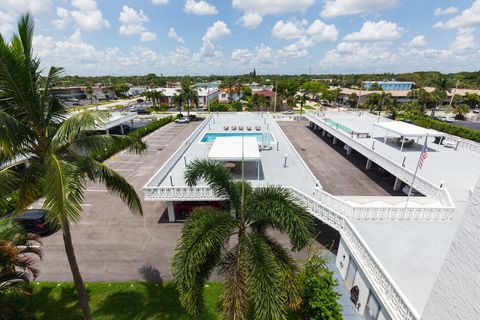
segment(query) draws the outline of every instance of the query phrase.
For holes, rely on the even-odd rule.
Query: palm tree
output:
[[[187,104],[186,105],[187,111],[187,116],[189,117],[191,102],[192,104],[193,101],[194,105],[198,105],[198,95],[197,91],[193,88],[191,86],[189,82],[185,80],[182,84],[182,88],[180,92],[180,96],[182,97],[182,101]]]
[[[435,99],[437,102],[436,106],[432,109],[431,116],[433,119],[435,116],[435,112],[437,107],[442,104],[444,100],[448,97],[448,94],[451,90],[451,85],[447,77],[443,76],[438,76],[434,81],[433,83],[435,88],[435,90],[432,94],[436,95],[436,99]]]
[[[0,196],[19,190],[19,197],[15,211],[18,212],[40,197],[44,198],[43,208],[48,210],[47,221],[62,231],[66,254],[70,265],[79,303],[85,319],[91,319],[87,296],[75,255],[71,234],[71,225],[81,219],[82,207],[87,180],[104,184],[108,190],[120,197],[134,213],[142,214],[141,202],[133,187],[120,175],[110,168],[94,159],[93,154],[104,150],[111,145],[120,143],[126,145],[132,150],[139,152],[145,149],[145,144],[139,139],[127,136],[105,135],[90,135],[92,131],[108,117],[106,113],[90,111],[80,112],[69,117],[65,106],[55,97],[50,95],[49,91],[57,82],[62,72],[61,68],[51,67],[46,78],[40,74],[40,61],[33,56],[32,45],[34,30],[33,18],[29,14],[22,16],[18,24],[18,32],[14,34],[10,43],[5,42],[4,38],[0,36],[0,121],[3,125],[0,135],[0,169]],[[24,157],[28,165],[21,176],[8,165],[9,160]]]
[[[257,107],[257,111],[260,112],[260,109],[266,105],[266,97],[260,94],[254,94],[252,97],[251,101],[252,103],[252,108],[254,109],[256,105]]]
[[[296,104],[296,103],[300,103],[300,116],[302,116],[303,108],[306,101],[306,92],[303,92],[295,96],[295,106]]]
[[[182,108],[182,96],[178,94],[174,94],[172,97],[172,103],[177,106],[177,108],[180,114],[181,114]]]
[[[93,102],[93,90],[91,86],[89,84],[87,87],[86,85],[85,92],[90,99],[90,104],[94,103]]]
[[[306,247],[312,239],[312,218],[303,206],[298,203],[286,188],[271,186],[252,188],[251,184],[245,181],[235,181],[222,164],[214,161],[197,159],[188,165],[185,175],[186,184],[193,187],[199,181],[205,181],[217,197],[226,199],[225,210],[209,207],[202,207],[195,210],[187,219],[172,262],[172,274],[183,307],[192,315],[198,315],[203,309],[203,288],[216,267],[226,279],[221,298],[221,307],[223,319],[286,319],[288,309],[295,309],[301,304],[297,278],[297,267],[294,261],[280,244],[268,234],[268,230],[276,229],[288,235],[293,250],[300,250]]]

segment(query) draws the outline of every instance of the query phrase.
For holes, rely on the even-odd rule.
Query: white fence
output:
[[[475,142],[449,135],[446,135],[444,141],[450,141],[454,143],[455,144],[455,148],[464,150],[472,152],[478,155],[480,155],[480,143]]]

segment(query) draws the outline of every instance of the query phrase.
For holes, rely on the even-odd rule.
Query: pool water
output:
[[[211,133],[210,132],[205,134],[201,140],[201,142],[207,143],[210,142],[214,142],[217,137],[242,137],[240,136],[249,137],[255,137],[257,141],[257,142],[262,143],[262,141],[269,141],[272,142],[273,140],[271,133],[267,132],[250,132],[252,133],[247,132],[243,132],[231,133],[233,132]],[[264,140],[263,140],[264,134],[266,139]]]
[[[326,122],[328,123],[328,124],[349,134],[351,134],[353,130],[345,126],[344,126],[337,122],[329,119],[328,118]]]

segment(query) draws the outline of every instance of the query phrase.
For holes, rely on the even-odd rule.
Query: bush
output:
[[[139,128],[129,133],[128,136],[140,139],[141,138],[163,126],[173,121],[173,119],[170,115],[170,117],[160,119],[153,122],[141,128]],[[127,142],[125,144],[121,144],[113,145],[106,149],[102,152],[92,155],[98,161],[103,161],[107,159],[116,153],[128,147]]]
[[[170,107],[166,104],[162,104],[160,105],[152,106],[147,108],[147,112],[148,111],[152,113],[159,112],[166,112],[169,108]]]
[[[474,129],[463,127],[437,120],[432,119],[428,117],[422,116],[415,116],[413,115],[407,118],[409,120],[414,124],[422,127],[432,129],[450,134],[456,136],[478,142],[480,142],[480,131]]]
[[[338,285],[337,281],[333,276],[333,272],[327,268],[327,258],[323,257],[319,254],[316,254],[308,260],[300,274],[301,295],[302,301],[301,314],[303,319],[320,320],[339,320],[343,319],[342,313],[342,309],[338,301],[340,294],[335,291],[334,287]]]

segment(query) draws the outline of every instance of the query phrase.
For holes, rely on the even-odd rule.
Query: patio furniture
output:
[[[251,129],[251,126],[247,126],[246,129],[247,131],[251,131],[252,127]]]
[[[232,125],[231,128],[232,131],[236,130],[238,128],[234,125]]]
[[[238,126],[238,130],[243,131],[243,126],[239,125],[241,126]]]
[[[255,126],[256,131],[260,131],[261,127],[260,129],[260,126]]]
[[[444,146],[448,148],[454,148],[456,146],[456,142],[449,140],[445,140],[443,143]]]
[[[226,162],[224,165],[225,168],[231,171],[236,167],[236,164],[232,162]]]
[[[224,126],[224,130],[229,130],[229,126]]]

